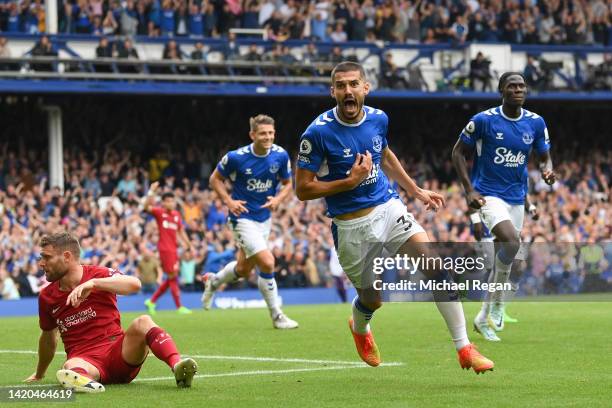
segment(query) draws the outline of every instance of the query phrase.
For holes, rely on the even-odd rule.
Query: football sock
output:
[[[507,283],[509,280],[511,268],[512,266],[513,258],[507,256],[503,248],[496,254],[495,260],[495,279],[494,281],[496,284],[501,283]],[[496,290],[492,295],[491,300],[495,303],[500,303],[503,301],[503,297],[504,291],[500,290]]]
[[[176,306],[176,308],[180,308],[181,306],[180,291],[178,280],[178,276],[174,278],[169,280],[169,285],[172,296]]]
[[[374,312],[362,304],[358,296],[353,299],[352,305],[353,327],[354,332],[362,334],[366,334],[370,331],[370,327],[369,323],[372,317]]]
[[[171,336],[160,327],[153,327],[146,333],[146,342],[155,356],[166,363],[172,370],[180,360],[180,355],[176,346]]]
[[[481,309],[476,317],[476,320],[482,322],[486,322],[488,315],[490,311],[490,307],[491,303],[490,302],[491,295],[489,291],[485,292],[482,304]],[[490,270],[488,272],[488,278],[487,283],[493,283],[495,279],[494,271]]]
[[[238,261],[232,261],[225,266],[222,270],[215,274],[214,278],[212,282],[212,285],[215,290],[220,286],[225,283],[233,282],[238,277],[235,271],[236,266]]]
[[[263,297],[267,305],[271,315],[274,320],[282,312],[278,304],[278,291],[276,282],[274,277],[274,273],[269,273],[259,272],[258,277],[258,286],[259,290]]]
[[[151,298],[151,302],[156,303],[157,299],[165,293],[169,286],[169,279],[166,279],[158,288],[155,292]]]
[[[440,314],[441,314],[445,321],[453,342],[458,351],[465,346],[470,344],[467,332],[464,313],[458,292],[451,290],[447,291],[443,290],[433,291],[433,296]],[[443,271],[434,279],[438,282],[454,282],[451,276],[447,271]]]

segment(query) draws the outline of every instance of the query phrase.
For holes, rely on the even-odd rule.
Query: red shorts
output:
[[[131,365],[124,361],[121,352],[124,335],[121,335],[113,342],[103,346],[94,348],[89,351],[83,352],[68,356],[68,359],[75,358],[79,358],[88,362],[97,368],[100,374],[100,383],[105,384],[123,384],[130,383],[138,374],[141,368],[142,364],[137,366]]]
[[[177,274],[179,267],[179,261],[177,251],[160,251],[159,254],[161,265],[163,270],[166,274],[173,275]]]

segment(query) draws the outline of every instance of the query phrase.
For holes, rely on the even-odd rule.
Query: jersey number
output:
[[[404,231],[406,232],[410,230],[413,224],[409,216],[407,215],[403,215],[397,219],[396,223],[398,224],[402,224],[404,227]]]

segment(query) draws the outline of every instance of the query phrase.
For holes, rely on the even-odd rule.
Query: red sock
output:
[[[180,354],[171,336],[160,327],[153,327],[146,333],[146,342],[155,356],[169,365],[172,370],[180,360]]]
[[[159,287],[155,292],[151,298],[152,303],[156,303],[157,299],[164,294],[167,289],[169,286],[169,281],[167,278]]]
[[[174,279],[169,280],[169,284],[172,296],[174,300],[176,307],[179,308],[181,307],[180,290],[178,282],[178,278],[174,278]]]
[[[92,379],[91,375],[83,368],[79,367],[74,367],[70,369],[70,370],[75,372],[90,379]]]

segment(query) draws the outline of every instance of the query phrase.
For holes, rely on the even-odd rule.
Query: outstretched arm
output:
[[[38,360],[36,372],[23,381],[25,382],[35,382],[44,378],[46,372],[54,357],[57,346],[57,338],[58,330],[56,328],[48,331],[42,331],[39,339],[38,356]]]
[[[144,205],[144,211],[149,212],[150,212],[154,205],[155,199],[156,190],[157,190],[159,186],[159,182],[155,182],[151,183],[149,190],[147,193]]]
[[[367,152],[364,154],[357,153],[355,162],[352,167],[347,178],[330,181],[325,181],[317,180],[315,172],[298,167],[296,173],[296,194],[299,200],[303,201],[315,199],[333,195],[354,189],[367,177],[372,168],[372,158],[371,153]]]
[[[382,155],[381,166],[386,175],[398,182],[398,183],[409,195],[418,199],[424,203],[428,209],[436,210],[445,205],[444,197],[438,193],[420,188],[406,172],[397,157],[389,147],[387,147],[383,150]]]

